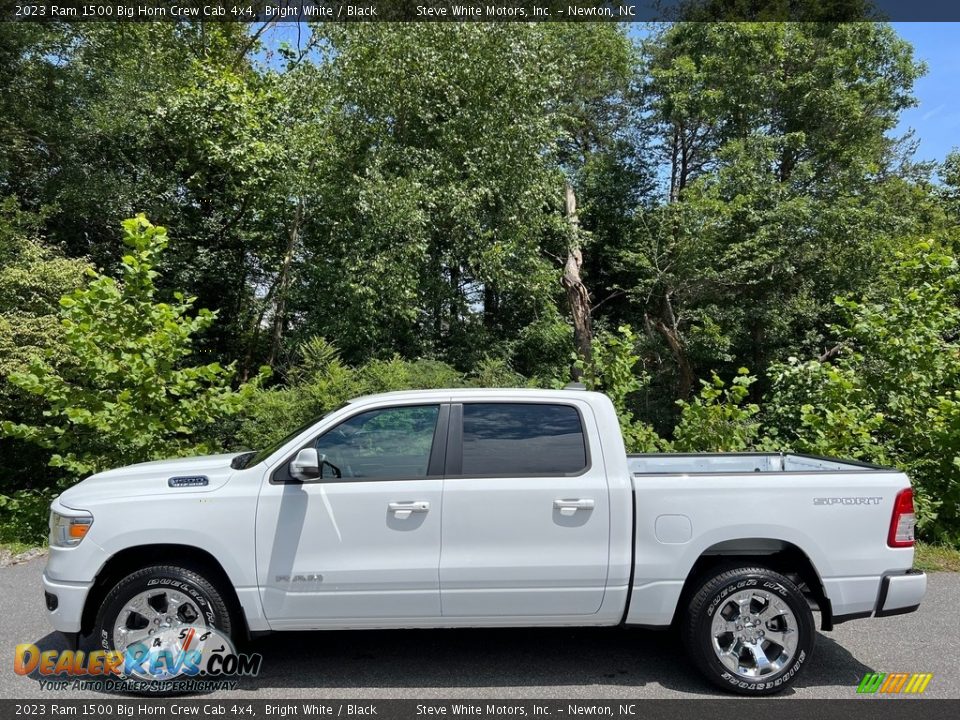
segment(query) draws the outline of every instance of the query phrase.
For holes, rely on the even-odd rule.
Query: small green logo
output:
[[[868,673],[862,679],[857,689],[857,693],[870,694],[878,693],[893,694],[903,693],[916,694],[923,693],[926,689],[933,677],[933,673]]]

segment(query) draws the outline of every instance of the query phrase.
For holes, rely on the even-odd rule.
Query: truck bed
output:
[[[790,453],[705,453],[701,454],[627,454],[627,467],[633,484],[635,529],[634,575],[627,623],[657,626],[671,623],[686,579],[698,558],[714,555],[755,557],[779,552],[809,562],[831,604],[834,618],[874,613],[886,575],[906,572],[913,563],[913,547],[890,547],[887,541],[895,499],[910,482],[901,471],[857,462]]]
[[[790,453],[649,453],[649,454],[628,454],[628,467],[633,476],[654,475],[676,475],[770,473],[853,472],[891,472],[886,468],[861,462]]]

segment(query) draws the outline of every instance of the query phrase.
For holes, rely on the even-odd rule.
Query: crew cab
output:
[[[915,611],[925,593],[926,575],[913,569],[914,513],[909,479],[899,471],[859,463],[794,454],[626,454],[614,406],[605,395],[581,390],[457,389],[389,393],[358,398],[260,451],[137,464],[93,475],[52,502],[50,551],[42,582],[52,625],[73,639],[93,633],[105,650],[122,651],[160,631],[211,628],[235,640],[272,631],[395,628],[630,625],[677,629],[695,666],[714,684],[740,694],[769,694],[787,687],[810,661],[816,634],[814,610],[824,631],[847,620]]]

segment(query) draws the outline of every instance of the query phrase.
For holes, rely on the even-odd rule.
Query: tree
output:
[[[28,369],[32,357],[45,354],[55,366],[69,358],[62,343],[63,329],[59,322],[59,298],[83,285],[86,264],[82,261],[69,259],[43,243],[38,234],[40,218],[18,209],[14,199],[9,198],[0,203],[0,418],[16,422],[38,422],[42,420],[42,404],[9,381],[10,374]],[[15,488],[37,488],[51,482],[53,473],[42,468],[46,462],[38,448],[11,438],[0,438],[0,465],[5,469],[0,484],[0,492]]]
[[[64,358],[56,367],[47,359],[37,358],[26,371],[10,374],[10,383],[45,400],[44,422],[33,424],[4,421],[0,427],[5,435],[34,443],[52,452],[50,465],[63,468],[74,478],[116,466],[173,455],[195,453],[207,450],[203,437],[218,420],[236,411],[255,385],[245,385],[235,392],[229,387],[235,370],[215,362],[195,367],[184,363],[193,352],[194,336],[212,326],[216,313],[203,309],[191,316],[193,300],[175,292],[173,304],[158,301],[155,281],[159,275],[154,268],[168,242],[165,228],[153,226],[141,215],[123,222],[124,240],[130,251],[121,261],[121,281],[89,269],[90,284],[61,298]]]
[[[548,103],[557,81],[547,69],[554,67],[535,26],[425,24],[412,34],[406,28],[387,24],[319,25],[324,53],[317,63],[304,63],[298,71],[312,97],[314,110],[309,121],[316,130],[315,178],[308,184],[296,283],[287,302],[293,336],[323,335],[339,345],[348,361],[356,364],[371,356],[438,357],[466,369],[488,354],[521,356],[543,352],[543,344],[524,341],[529,328],[554,315],[559,295],[559,270],[542,250],[560,255],[565,233],[562,215],[563,180],[548,154],[558,133],[556,115]]]
[[[592,296],[586,280],[595,216],[600,213],[591,212],[591,206],[602,205],[611,199],[601,192],[594,194],[589,191],[607,188],[593,181],[598,174],[597,166],[605,167],[619,158],[629,114],[626,98],[633,75],[635,55],[632,45],[623,30],[611,24],[598,23],[572,26],[560,24],[546,26],[543,30],[545,45],[553,59],[558,77],[553,105],[560,124],[560,133],[555,144],[554,158],[566,177],[563,208],[567,224],[561,283],[565,291],[573,328],[573,342],[576,355],[589,366],[592,360],[593,313],[597,298]],[[579,204],[582,199],[588,208],[587,226],[582,225]],[[574,363],[571,374],[573,380],[581,380],[582,364]]]
[[[0,79],[0,134],[9,139],[0,149],[0,196],[15,195],[22,208],[42,215],[41,234],[72,257],[87,257],[98,266],[113,271],[123,248],[114,230],[121,220],[140,211],[171,228],[175,241],[164,256],[163,290],[182,289],[204,306],[222,310],[219,323],[198,341],[221,358],[235,359],[249,352],[248,334],[260,311],[257,294],[265,266],[272,271],[285,245],[271,212],[289,164],[281,156],[283,137],[277,132],[282,109],[275,74],[257,71],[246,53],[256,45],[243,23],[70,24],[0,28],[0,53],[5,71]],[[252,354],[267,357],[259,347]]]
[[[909,47],[886,25],[691,23],[670,26],[644,43],[645,81],[639,98],[650,128],[645,151],[660,160],[664,182],[659,192],[647,197],[617,258],[630,275],[624,316],[645,316],[652,354],[669,358],[659,373],[673,375],[676,395],[687,398],[698,374],[716,369],[732,371],[741,364],[756,368],[823,341],[823,321],[834,317],[833,296],[867,287],[902,237],[917,231],[916,217],[899,212],[902,181],[891,177],[896,158],[894,143],[885,134],[896,125],[899,112],[913,102],[909,90],[923,67],[914,62]],[[755,399],[764,389],[760,382],[750,390]]]
[[[801,450],[825,451],[896,464],[910,474],[916,489],[920,527],[925,535],[960,543],[960,361],[960,269],[955,255],[936,242],[925,240],[900,253],[888,274],[865,297],[837,299],[845,319],[831,328],[836,343],[829,356],[803,362],[796,359],[771,368],[775,387],[767,414],[786,442]]]

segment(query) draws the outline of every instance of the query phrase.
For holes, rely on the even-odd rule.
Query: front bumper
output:
[[[45,572],[42,579],[45,602],[51,622],[55,630],[65,633],[76,633],[80,631],[84,605],[93,582],[85,583],[57,581],[51,580]]]
[[[924,572],[916,570],[909,570],[905,574],[895,575],[885,575],[882,579],[875,613],[875,617],[885,617],[913,612],[919,607],[920,603],[926,592],[927,577]]]

